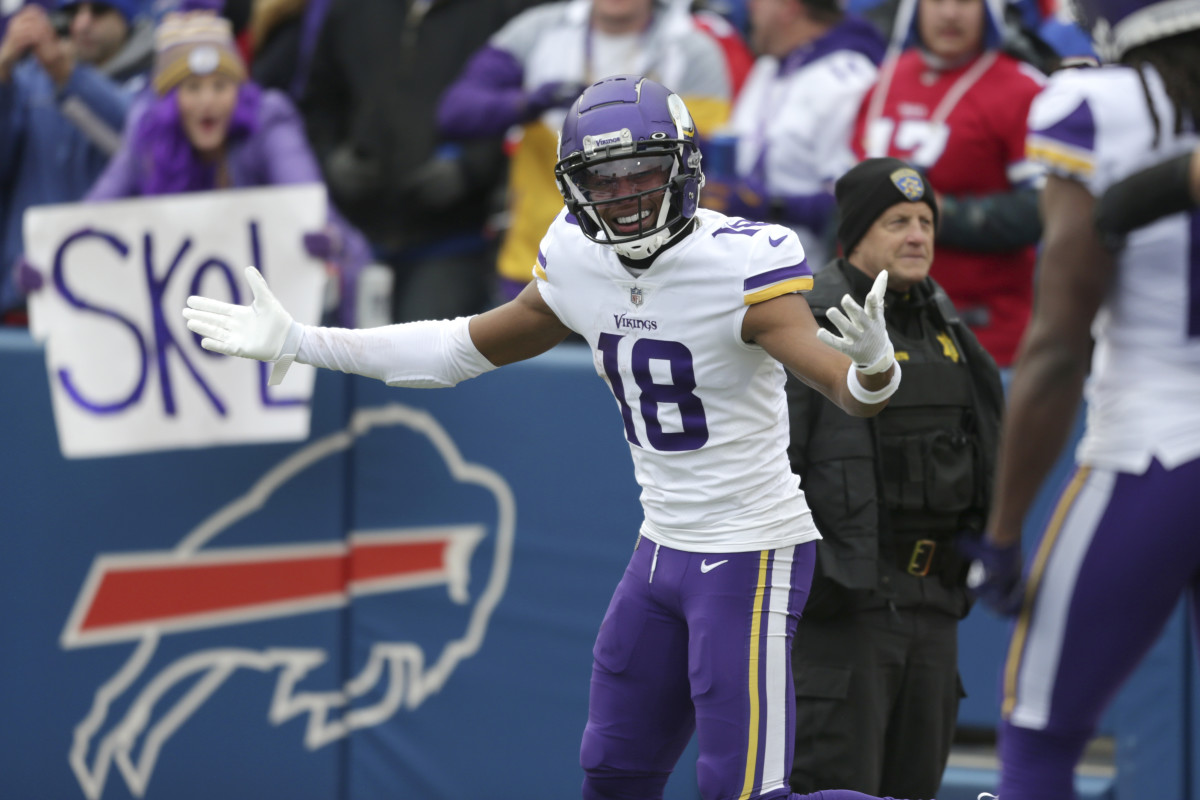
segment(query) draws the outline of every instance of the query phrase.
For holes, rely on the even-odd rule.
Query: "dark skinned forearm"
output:
[[[1113,255],[1105,249],[1092,224],[1094,198],[1083,185],[1071,179],[1050,177],[1042,196],[1046,233],[1037,282],[1034,315],[1019,350],[1002,433],[993,506],[988,525],[988,538],[999,547],[1019,541],[1024,518],[1067,441],[1080,401],[1092,351],[1091,324],[1113,281],[1116,267]]]

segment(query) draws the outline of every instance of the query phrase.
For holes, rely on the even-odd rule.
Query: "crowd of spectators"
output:
[[[934,272],[999,364],[1008,366],[1031,305],[1033,250],[1038,240],[1037,174],[1023,159],[1024,114],[1045,72],[1087,53],[1087,40],[1050,0],[419,0],[398,3],[373,0],[31,0],[0,23],[0,308],[5,324],[26,324],[25,297],[40,286],[37,266],[23,260],[22,217],[31,205],[323,180],[332,206],[326,229],[300,232],[310,255],[325,260],[341,279],[340,323],[354,325],[355,276],[368,261],[387,266],[391,276],[390,317],[394,321],[473,314],[515,294],[529,280],[544,227],[562,205],[553,177],[554,139],[565,110],[583,86],[608,73],[646,73],[681,93],[696,119],[709,178],[701,203],[745,218],[781,222],[798,230],[814,270],[835,255],[833,183],[859,159],[877,154],[901,157],[929,176],[943,211]],[[178,75],[160,79],[177,14],[217,14],[230,27],[214,64],[173,54]],[[232,100],[227,127],[207,154],[188,133],[184,106],[195,83],[225,85]]]

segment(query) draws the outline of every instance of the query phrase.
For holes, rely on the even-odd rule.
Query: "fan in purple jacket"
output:
[[[282,91],[264,90],[246,78],[246,70],[234,46],[229,21],[211,14],[195,12],[165,16],[157,33],[153,93],[139,100],[131,112],[122,145],[84,200],[89,201],[220,189],[322,182],[321,173],[305,135],[303,123],[291,101]],[[354,325],[355,278],[372,256],[366,239],[354,228],[345,222],[331,206],[326,229],[303,234],[307,253],[335,265],[341,281],[339,324]]]

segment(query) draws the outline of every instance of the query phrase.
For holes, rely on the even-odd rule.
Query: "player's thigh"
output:
[[[1194,521],[1200,513],[1200,465],[1199,461],[1167,471],[1155,462],[1146,473],[1139,475],[1081,468],[1071,480],[1043,536],[1029,570],[1031,592],[1017,621],[1003,673],[1003,715],[1016,726],[1063,731],[1087,731],[1093,729],[1108,700],[1156,639],[1195,573],[1200,555],[1200,537],[1194,536]]]
[[[589,700],[589,716],[581,749],[581,763],[586,771],[662,773],[669,772],[690,738],[694,721],[687,677],[688,633],[684,619],[660,601],[649,579],[655,546],[643,538],[615,591],[595,642]]]
[[[794,727],[794,702],[790,664],[791,641],[810,583],[816,544],[811,542],[797,546],[747,553],[729,553],[707,557],[707,563],[723,562],[719,568],[704,572],[700,554],[694,554],[694,568],[683,577],[682,589],[690,631],[689,676],[696,716],[699,753],[698,778],[703,798],[757,796],[761,791],[786,786],[792,754]]]

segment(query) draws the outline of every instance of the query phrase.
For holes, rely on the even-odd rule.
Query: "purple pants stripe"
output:
[[[1006,675],[1006,718],[1000,730],[1001,779],[997,795],[1015,800],[1061,800],[1072,796],[1072,774],[1077,761],[1108,704],[1158,637],[1182,596],[1190,596],[1193,624],[1200,618],[1200,539],[1195,524],[1200,515],[1200,459],[1168,470],[1155,461],[1144,474],[1136,475],[1099,469],[1080,470],[1065,495],[1030,571],[1031,589],[1015,632]]]
[[[1077,469],[1056,503],[1055,509],[1039,544],[1027,578],[1025,598],[1015,626],[1004,671],[1003,699],[1001,710],[1004,719],[1010,716],[1016,703],[1017,680],[1027,641],[1033,613],[1034,601],[1044,581],[1046,565],[1062,532],[1063,524],[1090,472],[1087,467]]]

